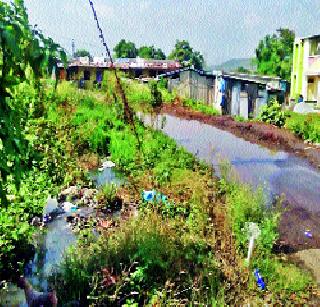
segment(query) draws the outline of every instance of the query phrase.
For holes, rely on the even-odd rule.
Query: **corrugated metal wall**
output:
[[[179,81],[175,81],[174,79],[170,80],[168,84],[168,89],[171,90],[176,89],[178,94],[182,97],[189,98],[194,100],[203,102],[203,103],[212,105],[214,101],[215,93],[215,86],[214,88],[215,81],[213,77],[209,77],[204,75],[200,75],[197,71],[184,71],[180,73],[180,77]]]

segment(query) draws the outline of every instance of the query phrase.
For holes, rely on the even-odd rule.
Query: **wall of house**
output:
[[[209,105],[213,105],[214,101],[215,93],[215,81],[213,77],[202,75],[195,71],[190,70],[188,71],[181,71],[179,81],[175,81],[171,80],[168,86],[171,91],[174,89],[176,90],[178,95],[182,97],[191,99],[202,102]]]
[[[303,82],[306,83],[303,80],[303,76],[305,60],[304,57],[309,57],[307,56],[309,55],[304,52],[304,40],[300,39],[296,39],[294,44],[293,65],[291,79],[291,93],[290,95],[291,99],[296,99],[298,98],[301,93],[302,95]]]

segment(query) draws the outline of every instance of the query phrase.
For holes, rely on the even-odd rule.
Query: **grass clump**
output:
[[[196,101],[192,99],[183,99],[182,104],[184,105],[182,106],[188,107],[196,111],[199,111],[205,114],[215,116],[220,114],[218,110],[217,110],[212,106],[207,105],[202,102]]]
[[[258,268],[265,281],[267,289],[276,297],[279,295],[284,298],[288,299],[294,292],[306,293],[309,286],[312,285],[312,279],[309,273],[303,271],[294,265],[271,252],[279,236],[278,229],[281,213],[278,205],[268,205],[262,189],[260,187],[254,192],[250,186],[239,184],[230,174],[230,165],[227,163],[222,163],[222,177],[219,182],[219,189],[225,199],[228,209],[228,215],[232,229],[235,238],[238,251],[243,258],[247,256],[249,241],[249,235],[247,225],[249,221],[257,224],[260,230],[260,234],[255,243],[255,246],[249,268],[252,272],[255,268]],[[251,289],[257,289],[255,278],[252,273],[249,279],[249,284]]]
[[[320,143],[320,115],[316,113],[306,114],[300,114],[289,111],[286,112],[287,118],[285,127],[290,130],[303,139],[310,142],[315,143]]]
[[[136,220],[132,220],[109,236],[103,236],[94,241],[80,242],[77,247],[71,249],[63,266],[63,274],[56,276],[58,282],[58,293],[61,298],[76,299],[84,303],[93,302],[98,305],[105,305],[122,304],[131,302],[141,305],[163,300],[167,302],[173,299],[189,299],[201,293],[202,300],[214,302],[219,290],[220,280],[219,272],[212,253],[208,251],[206,245],[189,235],[185,226],[177,220],[166,222],[157,214],[153,212],[146,212]],[[70,289],[71,284],[77,291]]]

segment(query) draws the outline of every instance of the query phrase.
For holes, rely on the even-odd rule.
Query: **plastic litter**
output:
[[[50,218],[48,214],[45,214],[43,217],[43,223],[45,224],[49,222]]]
[[[165,203],[167,199],[167,195],[166,197],[165,195],[161,193],[157,193],[156,195],[156,199],[159,203],[160,201],[164,203]]]
[[[111,161],[105,161],[104,163],[103,161],[102,167],[105,168],[110,168],[115,167],[115,163]]]
[[[312,238],[312,235],[311,231],[307,230],[304,232],[304,233],[306,237],[311,238]]]
[[[149,191],[143,191],[143,200],[148,201],[152,201],[154,199],[156,192],[153,190]]]
[[[76,205],[69,202],[65,202],[62,204],[62,208],[63,208],[65,212],[76,212],[78,208]]]
[[[159,192],[154,191],[156,190],[151,190],[149,191],[143,191],[142,196],[144,201],[154,201],[154,200],[158,202],[166,203],[167,201],[167,196]]]
[[[265,290],[265,284],[261,275],[259,272],[259,269],[255,269],[254,274],[255,275],[257,284],[260,289],[261,290]]]
[[[261,232],[257,224],[251,222],[247,224],[248,229],[249,241],[248,253],[246,261],[247,261],[247,264],[249,264],[251,256],[253,251],[254,245],[254,241],[259,237]]]

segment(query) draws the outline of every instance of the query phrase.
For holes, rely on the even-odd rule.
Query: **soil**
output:
[[[308,269],[312,274],[314,277],[317,283],[320,284],[320,268],[319,264],[320,260],[320,249],[310,249],[306,250],[300,251],[291,256],[292,261],[297,263],[301,266]]]
[[[202,113],[183,106],[180,102],[172,104],[164,104],[160,111],[185,119],[196,120],[214,126],[220,129],[228,131],[235,135],[253,143],[259,144],[270,149],[277,150],[281,150],[295,154],[297,156],[307,159],[311,164],[317,168],[320,168],[320,147],[312,144],[307,144],[300,138],[295,135],[289,130],[261,122],[251,121],[253,122],[240,122],[236,121],[230,116],[213,116]]]

